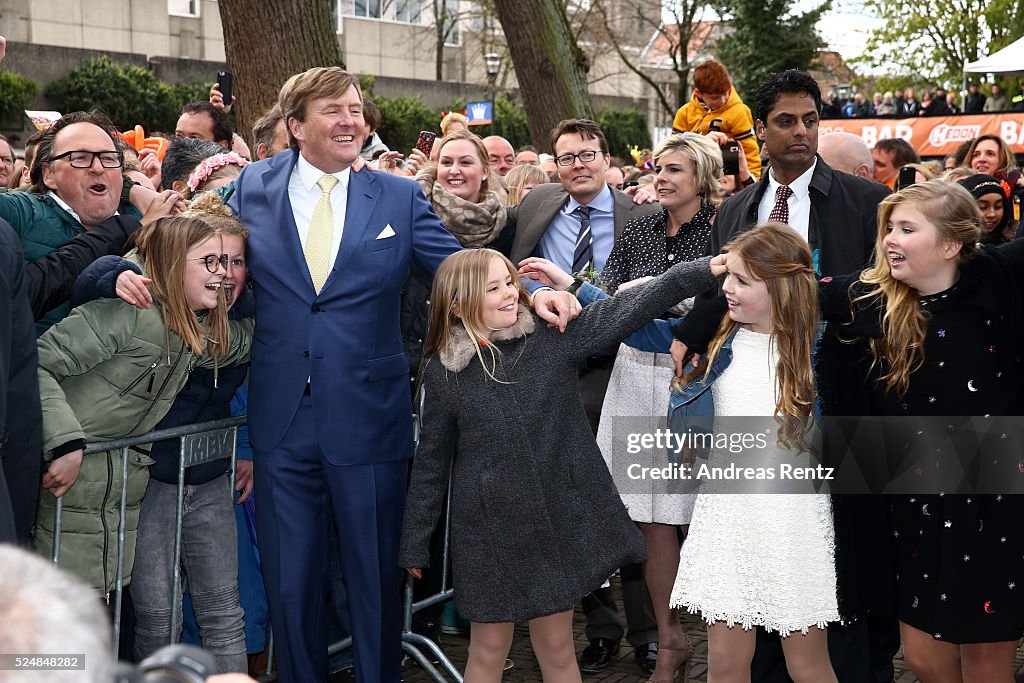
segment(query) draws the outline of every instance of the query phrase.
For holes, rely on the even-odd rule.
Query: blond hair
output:
[[[779,421],[778,440],[784,447],[807,450],[805,417],[812,415],[815,395],[811,354],[817,332],[818,314],[818,286],[811,253],[806,241],[790,227],[781,223],[765,222],[738,236],[722,250],[738,256],[751,276],[764,282],[770,299],[771,340],[778,350],[776,400],[773,416]],[[726,314],[698,367],[688,373],[684,380],[707,379],[725,344],[741,324]]]
[[[679,152],[694,165],[694,187],[705,203],[719,204],[724,195],[718,181],[723,177],[723,159],[720,147],[708,137],[690,132],[685,132],[668,136],[656,146],[652,154],[653,164],[658,165],[661,157],[672,152]]]
[[[530,164],[520,164],[509,170],[504,179],[508,189],[507,207],[519,204],[525,195],[524,190],[526,185],[530,183],[537,185],[549,182],[548,175],[539,166]]]
[[[440,265],[434,276],[431,300],[432,304],[428,329],[423,348],[424,360],[439,354],[453,342],[455,330],[460,327],[467,333],[474,346],[476,354],[486,374],[496,381],[500,381],[493,374],[500,351],[489,340],[489,329],[483,322],[483,310],[489,269],[494,258],[500,260],[507,269],[518,292],[519,305],[530,307],[531,301],[528,292],[520,286],[516,267],[502,253],[486,248],[476,249],[465,249],[449,255]],[[486,349],[490,356],[490,363],[485,361],[482,349]]]
[[[851,313],[859,301],[877,302],[883,310],[881,337],[872,337],[867,340],[872,356],[872,369],[879,367],[882,373],[878,381],[884,383],[886,391],[902,397],[909,387],[910,375],[923,365],[927,314],[921,309],[918,291],[892,276],[885,241],[891,216],[896,206],[911,205],[937,228],[939,241],[962,245],[958,257],[961,266],[976,253],[976,244],[980,236],[983,217],[972,195],[961,185],[939,179],[910,186],[885,198],[878,206],[878,233],[875,249],[874,265],[861,272],[858,282],[869,285],[868,292],[851,298]]]
[[[223,290],[220,290],[217,307],[209,310],[205,322],[201,324],[195,313],[189,306],[183,292],[186,266],[186,255],[190,249],[212,237],[225,233],[247,237],[247,230],[231,216],[231,212],[214,193],[205,193],[196,200],[185,214],[161,218],[141,228],[136,235],[138,253],[144,262],[147,275],[151,279],[154,298],[161,303],[159,310],[165,326],[187,344],[194,355],[202,355],[207,349],[207,342],[211,344],[210,355],[222,358],[230,347],[230,332]]]
[[[467,140],[472,143],[478,158],[483,167],[483,175],[477,202],[481,201],[490,190],[490,172],[487,151],[481,139],[473,133],[459,129],[455,129],[441,139],[436,148],[436,157],[439,161],[444,146],[453,141],[460,140]],[[432,182],[437,182],[438,161],[434,161],[425,169],[424,173],[429,176]]]
[[[988,174],[995,176],[997,173],[1005,175],[1017,168],[1015,155],[1010,147],[999,135],[993,134],[984,134],[974,139],[966,152],[963,165],[968,168],[973,169],[972,163],[974,154],[977,147],[982,141],[991,141],[995,143],[999,151],[999,168]]]

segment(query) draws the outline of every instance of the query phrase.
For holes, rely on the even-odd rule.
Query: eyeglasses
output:
[[[192,261],[202,261],[208,271],[212,274],[218,273],[218,265],[226,271],[227,271],[229,263],[229,258],[227,254],[223,254],[219,256],[211,255],[190,259],[185,259]]]
[[[558,165],[565,167],[572,166],[577,158],[584,163],[593,162],[599,153],[598,151],[590,150],[585,150],[577,154],[573,154],[569,153],[557,156],[555,160]]]
[[[73,150],[50,158],[51,163],[60,159],[67,158],[71,167],[75,168],[86,169],[92,167],[95,159],[98,158],[103,168],[120,168],[123,164],[123,157],[120,152],[114,151],[95,152],[80,150]]]

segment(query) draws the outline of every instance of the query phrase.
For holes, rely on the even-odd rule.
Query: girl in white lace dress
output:
[[[839,620],[834,557],[834,534],[829,495],[814,493],[736,493],[735,482],[706,481],[698,495],[688,537],[684,545],[671,603],[701,614],[708,623],[709,681],[748,680],[755,646],[755,625],[780,632],[789,675],[796,681],[836,681],[827,652],[825,624]],[[766,421],[776,428],[775,419],[750,420],[750,416],[806,417],[812,414],[814,392],[811,359],[817,320],[817,284],[807,243],[787,225],[766,223],[737,238],[713,264],[728,274],[723,287],[729,310],[700,365],[674,388],[670,406],[674,416],[715,416],[715,433],[760,430]],[[710,460],[697,460],[712,467],[735,462],[737,466],[765,467],[780,475],[782,465],[808,465],[803,421],[778,422],[777,433],[768,433],[767,447],[738,453],[711,453]]]

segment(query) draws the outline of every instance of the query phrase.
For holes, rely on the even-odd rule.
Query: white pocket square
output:
[[[377,235],[375,239],[379,240],[394,236],[396,234],[394,230],[390,224],[387,224],[383,230]]]

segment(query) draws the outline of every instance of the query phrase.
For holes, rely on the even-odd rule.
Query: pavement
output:
[[[509,656],[516,666],[504,673],[504,683],[539,683],[541,679],[540,671],[530,645],[527,623],[517,625],[514,639]],[[634,661],[632,648],[624,640],[619,654],[609,669],[599,674],[582,676],[584,683],[643,683],[647,680],[640,673]],[[704,623],[694,616],[685,613],[682,617],[684,630],[695,646],[694,660],[689,672],[688,682],[707,681],[707,640]],[[468,637],[441,635],[442,647],[460,672],[464,670],[469,642]],[[581,609],[575,610],[574,631],[577,655],[589,644],[584,633],[585,622]],[[903,661],[901,652],[894,661],[896,674],[894,683],[915,683],[919,680],[910,672]],[[414,665],[408,663],[404,670],[403,680],[410,683],[428,683],[434,679]],[[1024,665],[1024,651],[1018,650],[1016,665],[1018,672]]]

